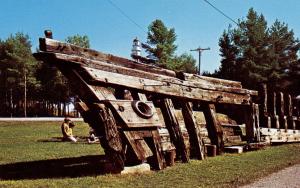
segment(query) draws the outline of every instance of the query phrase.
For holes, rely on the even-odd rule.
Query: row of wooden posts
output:
[[[300,104],[298,99],[293,99],[291,95],[286,93],[280,92],[271,91],[267,89],[267,85],[263,83],[261,90],[259,94],[260,100],[260,113],[261,125],[268,128],[285,129],[300,130],[299,119]]]

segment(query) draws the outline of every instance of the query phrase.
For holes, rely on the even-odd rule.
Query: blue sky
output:
[[[202,55],[201,64],[201,70],[212,71],[218,68],[220,64],[218,41],[222,33],[230,24],[234,25],[231,21],[223,16],[202,0],[110,0],[120,8],[128,16],[141,27],[137,26],[127,18],[107,0],[0,0],[1,5],[0,18],[0,39],[6,39],[11,33],[23,32],[29,35],[34,49],[38,46],[38,38],[43,36],[44,29],[51,29],[55,39],[63,40],[67,37],[75,34],[86,35],[89,37],[92,48],[104,52],[129,58],[133,38],[137,37],[142,41],[146,41],[146,33],[148,25],[155,19],[160,19],[165,23],[167,27],[174,27],[177,35],[177,39],[176,43],[178,46],[177,53],[178,55],[198,47],[210,47],[211,51],[205,51]],[[245,17],[250,7],[253,7],[258,13],[262,13],[270,25],[277,19],[288,24],[290,29],[293,29],[297,38],[300,38],[300,1],[296,0],[208,0],[213,4],[235,20]],[[198,53],[192,52],[193,56],[198,60]]]

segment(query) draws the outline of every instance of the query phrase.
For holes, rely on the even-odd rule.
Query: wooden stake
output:
[[[182,109],[182,113],[187,130],[188,131],[191,148],[194,148],[196,158],[202,160],[205,158],[205,148],[200,132],[200,127],[197,125],[196,120],[193,114],[193,112],[191,106],[188,102],[183,102],[181,103]]]
[[[181,160],[184,162],[188,162],[189,160],[189,156],[187,147],[184,141],[184,138],[179,126],[179,124],[176,116],[175,115],[175,110],[172,101],[169,99],[164,99],[160,101],[160,104],[159,104],[163,115],[165,123],[170,135],[171,142],[175,145],[176,151],[177,156],[181,156]]]
[[[204,103],[203,104],[204,113],[207,125],[206,125],[208,132],[208,134],[212,144],[217,146],[217,153],[218,155],[223,153],[224,147],[223,135],[223,131],[221,126],[219,122],[216,117],[216,111],[215,106],[214,104]]]

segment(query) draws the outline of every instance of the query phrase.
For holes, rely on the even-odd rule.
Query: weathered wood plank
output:
[[[152,131],[152,135],[154,146],[154,150],[156,151],[153,151],[154,155],[155,164],[154,168],[158,170],[164,169],[166,166],[166,162],[163,155],[162,151],[161,140],[160,136],[158,132],[158,130],[154,130]]]
[[[124,134],[127,139],[127,140],[132,148],[137,158],[143,162],[145,162],[147,158],[153,155],[152,151],[151,150],[145,141],[139,134],[134,132],[135,131],[123,131]]]
[[[152,102],[150,101],[144,103],[149,106],[152,116],[148,118],[145,118],[141,116],[137,113],[133,107],[133,103],[136,101],[122,100],[111,100],[109,101],[103,101],[103,103],[108,104],[116,115],[120,117],[121,121],[123,122],[122,125],[123,128],[137,128],[154,127],[154,128],[162,126],[162,122],[161,122],[154,106]]]
[[[124,75],[115,73],[110,73],[105,71],[89,68],[84,68],[91,77],[92,80],[94,80],[93,84],[104,84],[113,86],[118,87],[118,86],[132,88],[130,89],[135,89],[142,92],[147,92],[159,94],[167,95],[180,98],[194,100],[200,100],[221,103],[242,104],[247,105],[251,98],[249,94],[237,94],[233,93],[216,91],[206,90],[198,88],[169,83],[170,82],[162,82],[153,80],[137,78],[138,77],[128,76]]]
[[[216,110],[214,104],[204,103],[203,104],[203,110],[205,117],[207,125],[208,134],[212,144],[217,146],[217,154],[222,154],[223,152],[224,146],[223,135],[223,131],[221,126],[219,122],[216,117]]]
[[[289,130],[281,129],[275,129],[261,128],[260,130],[262,138],[264,139],[264,141],[273,143],[280,142],[299,142],[300,140],[300,130],[293,130],[287,129]]]
[[[183,135],[180,129],[178,121],[176,116],[175,115],[175,110],[173,106],[172,101],[169,99],[163,99],[159,101],[160,108],[164,118],[164,121],[168,130],[170,135],[171,141],[175,146],[176,150],[176,154],[179,158],[180,155],[182,161],[184,162],[188,162],[189,160],[189,156],[186,144],[185,144]]]
[[[112,64],[119,65],[129,68],[137,69],[147,71],[154,73],[171,76],[171,77],[175,77],[176,73],[173,71],[165,69],[151,65],[139,63],[128,59],[119,57],[109,54],[102,53],[95,50],[84,48],[74,45],[47,38],[40,38],[40,50],[46,52],[55,52],[73,55],[76,55],[81,56],[88,59],[108,62]]]
[[[241,82],[227,80],[214,78],[210,77],[202,76],[194,74],[185,73],[179,72],[181,73],[177,73],[177,77],[182,79],[183,80],[193,81],[197,82],[201,82],[205,81],[210,84],[218,85],[227,87],[242,88]]]
[[[91,109],[92,113],[90,117],[89,118],[88,123],[91,123],[91,126],[97,131],[99,131],[99,129],[105,129],[99,133],[98,135],[104,135],[100,137],[100,141],[101,145],[104,149],[105,153],[109,158],[114,165],[116,169],[124,170],[125,160],[125,154],[123,150],[121,136],[120,138],[119,132],[117,128],[116,122],[110,109],[106,107],[102,104],[96,104]],[[98,126],[102,126],[101,128]]]
[[[191,107],[189,103],[187,102],[181,102],[182,112],[182,113],[186,127],[187,128],[190,140],[191,147],[195,153],[196,158],[202,160],[205,158],[205,148],[200,131],[200,127],[198,126]]]
[[[138,69],[134,69],[121,66],[114,65],[110,63],[85,58],[74,55],[69,55],[56,53],[50,54],[45,52],[43,56],[44,60],[48,55],[48,59],[57,59],[65,61],[69,63],[77,64],[88,67],[114,73],[118,73],[124,75],[132,76],[136,77],[149,79],[158,81],[171,83],[181,85],[192,87],[197,87],[203,89],[212,90],[242,94],[257,95],[257,91],[250,90],[244,89],[237,87],[230,87],[230,84],[215,84],[221,82],[225,82],[228,80],[224,80],[212,78],[208,80],[202,78],[189,80],[184,81],[177,78],[174,78],[169,76],[152,73],[149,71],[143,71]],[[36,58],[41,58],[39,54],[35,54]]]

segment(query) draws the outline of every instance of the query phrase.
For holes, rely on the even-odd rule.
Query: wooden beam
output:
[[[182,112],[183,118],[189,135],[191,148],[193,148],[193,150],[197,159],[202,160],[205,158],[205,148],[200,131],[201,131],[200,128],[197,123],[192,110],[191,105],[187,102],[181,102]]]
[[[72,65],[76,64],[82,66],[101,70],[114,73],[118,73],[124,75],[132,76],[140,78],[144,78],[158,81],[165,82],[182,85],[193,87],[197,87],[203,89],[221,91],[234,93],[241,94],[258,95],[257,91],[245,89],[238,87],[230,87],[236,85],[232,84],[226,84],[226,82],[231,82],[233,81],[219,79],[215,78],[209,78],[203,79],[202,77],[197,79],[183,80],[164,75],[157,74],[153,73],[149,70],[143,71],[138,69],[134,69],[118,65],[114,65],[110,63],[105,62],[91,59],[87,59],[76,55],[71,55],[55,53],[38,53],[33,56],[44,61],[55,62],[58,60],[62,60],[61,64],[68,64]]]
[[[161,110],[165,123],[166,126],[169,132],[171,141],[174,145],[176,149],[176,153],[178,157],[180,156],[182,161],[184,162],[188,162],[189,160],[189,156],[188,149],[184,141],[184,137],[180,129],[179,124],[179,123],[175,114],[175,110],[172,101],[169,99],[162,99],[159,101],[159,105],[161,109]]]
[[[124,58],[116,56],[109,54],[102,53],[95,50],[84,48],[74,45],[47,38],[40,38],[39,40],[40,46],[40,50],[46,52],[56,53],[60,53],[72,55],[77,55],[88,59],[108,62],[108,63],[116,65],[120,65],[129,68],[142,70],[146,71],[150,71],[151,73],[155,73],[169,76],[174,77],[176,76],[176,73],[173,71],[165,69],[151,65],[140,63]]]
[[[210,90],[206,90],[196,87],[192,87],[178,84],[174,84],[169,82],[163,82],[154,80],[138,78],[139,77],[128,76],[116,73],[112,73],[100,70],[84,67],[84,69],[90,76],[91,81],[90,82],[91,84],[108,85],[115,87],[125,87],[136,90],[142,92],[147,92],[156,94],[160,94],[172,97],[175,97],[192,100],[200,100],[221,103],[240,104],[247,105],[251,99],[250,94],[239,94],[228,92],[214,91]]]
[[[208,134],[212,144],[217,146],[217,154],[222,154],[224,149],[223,132],[222,128],[218,120],[217,121],[215,105],[214,104],[204,103],[203,104],[203,110],[206,121],[207,124],[206,124],[208,132]]]
[[[146,71],[142,71],[138,69],[134,69],[121,66],[114,65],[106,62],[89,59],[84,58],[76,55],[70,55],[55,53],[37,53],[39,54],[34,54],[36,58],[46,61],[54,62],[58,63],[58,60],[62,60],[61,64],[67,64],[70,66],[78,65],[100,70],[108,72],[117,73],[124,75],[147,79],[152,80],[180,85],[183,85],[189,87],[194,87],[203,89],[207,90],[227,92],[241,94],[258,95],[257,91],[244,89],[236,87],[232,87],[228,84],[218,84],[217,80],[222,83],[228,81],[219,79],[211,78],[209,80],[203,79],[198,79],[186,80],[186,81],[168,76],[156,74],[151,72],[150,70]]]
[[[183,80],[198,82],[204,82],[204,81],[208,83],[209,84],[217,85],[221,86],[237,88],[242,88],[241,82],[234,81],[221,79],[211,77],[196,75],[197,74],[192,74],[180,72],[178,74],[177,72],[177,77],[182,79]]]
[[[106,154],[114,165],[115,168],[118,169],[123,170],[124,168],[125,162],[125,154],[123,150],[121,136],[120,138],[119,132],[117,128],[116,122],[110,109],[104,106],[106,105],[103,104],[95,104],[94,106],[93,104],[91,111],[92,111],[92,115],[89,120],[89,123],[91,123],[93,128],[97,128],[95,130],[103,129],[103,131],[99,132],[99,135],[104,135],[100,137],[100,142]]]
[[[153,130],[152,133],[153,142],[154,146],[154,151],[152,151],[154,155],[154,159],[155,163],[154,168],[158,170],[164,169],[166,166],[166,162],[163,155],[162,151],[161,140],[160,136],[158,132],[158,130]]]

